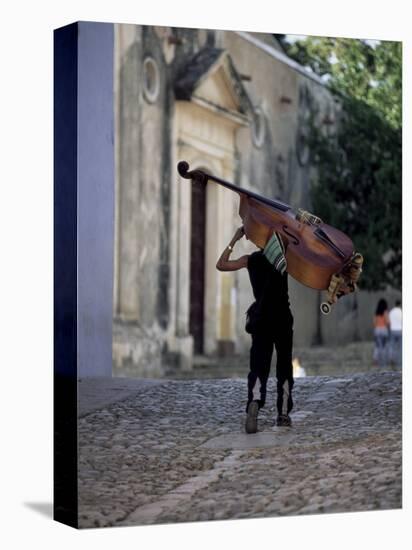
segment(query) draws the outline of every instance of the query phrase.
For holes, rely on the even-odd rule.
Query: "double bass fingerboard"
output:
[[[206,173],[207,172],[202,172],[206,178],[205,183],[210,179],[224,186],[233,190],[239,194],[242,193],[248,196],[284,212],[291,210],[290,206],[280,201],[269,199],[251,191],[241,188],[237,186],[219,178]]]

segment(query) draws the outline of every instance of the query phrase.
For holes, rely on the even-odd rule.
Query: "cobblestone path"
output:
[[[96,527],[305,514],[400,508],[402,495],[401,458],[401,372],[375,372],[341,377],[309,377],[296,379],[294,393],[293,428],[282,428],[274,426],[274,378],[269,380],[267,404],[259,413],[259,433],[248,435],[244,433],[246,379],[192,380],[168,380],[134,389],[132,394],[79,417],[79,527]]]

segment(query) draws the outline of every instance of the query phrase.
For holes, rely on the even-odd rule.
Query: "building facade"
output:
[[[239,195],[210,181],[206,186],[195,185],[179,176],[176,168],[179,161],[186,160],[192,169],[200,168],[242,187],[310,211],[310,183],[313,173],[307,141],[309,118],[313,116],[324,132],[332,137],[340,112],[339,102],[318,78],[287,58],[273,36],[268,34],[129,25],[115,25],[115,62],[114,90],[115,100],[115,207],[113,360],[116,366],[129,365],[140,376],[159,376],[167,363],[174,362],[184,369],[190,369],[194,355],[242,354],[248,352],[251,337],[244,331],[245,312],[252,300],[247,271],[221,273],[216,270],[216,261],[241,221],[238,213]],[[338,344],[371,337],[370,319],[377,296],[363,292],[343,299],[328,318],[319,313],[320,294],[290,279],[291,302],[295,318],[295,343],[300,346],[317,343]],[[236,246],[233,257],[250,252],[256,248],[244,239]]]

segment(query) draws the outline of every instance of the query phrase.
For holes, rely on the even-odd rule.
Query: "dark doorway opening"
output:
[[[194,339],[194,354],[202,354],[204,350],[204,298],[205,276],[205,248],[206,226],[206,185],[198,181],[192,180],[191,205],[191,239],[190,274],[190,333]]]

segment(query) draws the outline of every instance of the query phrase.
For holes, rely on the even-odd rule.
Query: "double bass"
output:
[[[281,236],[284,246],[288,273],[299,282],[313,289],[327,291],[327,300],[321,303],[321,313],[328,314],[331,310],[331,306],[341,297],[356,290],[356,285],[362,271],[363,258],[360,253],[355,252],[352,240],[343,232],[325,223],[318,217],[302,209],[294,212],[290,206],[278,200],[269,199],[251,191],[246,190],[202,170],[189,170],[189,164],[185,161],[179,161],[177,168],[181,177],[205,184],[209,181],[213,181],[238,193],[240,197],[239,214],[242,220],[245,236],[259,248],[263,250],[275,231]]]

